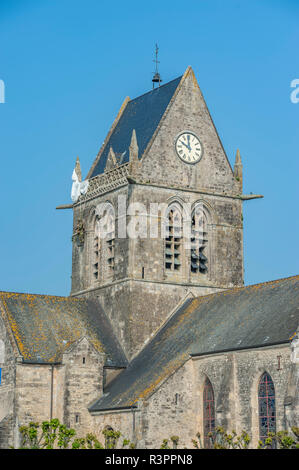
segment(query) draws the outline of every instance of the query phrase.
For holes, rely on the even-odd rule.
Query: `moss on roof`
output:
[[[107,365],[126,365],[127,360],[112,330],[110,323],[100,305],[94,301],[81,298],[29,294],[5,292],[0,292],[0,300],[2,304],[20,353],[25,361],[42,362],[56,362],[60,360],[63,352],[73,343],[85,335],[98,351],[106,353],[107,357]]]
[[[298,327],[299,317],[299,275],[288,278],[241,288],[232,289],[188,300],[178,309],[164,326],[129,365],[127,369],[120,373],[118,377],[108,385],[104,396],[97,401],[89,410],[93,411],[134,406],[140,398],[147,398],[156,388],[160,384],[187,361],[191,354],[210,354],[220,351],[226,351],[243,348],[250,348],[278,343],[288,342]]]

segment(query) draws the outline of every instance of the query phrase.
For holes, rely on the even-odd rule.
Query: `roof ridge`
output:
[[[4,291],[0,291],[0,297],[1,295],[12,294],[23,295],[39,297],[47,297],[65,299],[73,299],[82,300],[84,299],[74,296],[63,296],[47,294],[42,294],[26,292],[5,291]]]
[[[105,151],[107,144],[109,141],[123,114],[127,106],[127,104],[132,100],[127,96],[119,109],[117,115],[114,120],[108,131],[104,140],[89,170],[85,179],[86,180],[92,178],[93,173],[99,162],[104,151]]]
[[[273,283],[276,283],[290,279],[294,279],[299,278],[299,274],[295,275],[289,276],[259,283],[251,284],[245,286],[228,288],[220,291],[209,294],[197,296],[193,298],[203,298],[211,296],[219,295],[224,293],[234,292],[238,290],[250,288],[250,287],[261,286]],[[87,300],[80,297],[72,296],[63,296],[48,294],[43,294],[26,292],[6,291],[0,291],[0,296],[3,295],[8,294],[29,295],[39,297],[48,297],[64,299],[71,300],[71,299],[80,300]],[[174,310],[178,307],[178,303]],[[186,300],[187,295],[183,301]]]
[[[297,295],[290,295],[291,281],[299,279],[299,275],[233,289],[229,291],[238,295],[221,299],[220,294],[228,294],[227,290],[204,296],[196,297],[191,305],[178,310],[171,323],[148,343],[130,363],[129,367],[118,375],[107,387],[108,394],[101,397],[92,406],[91,411],[101,411],[107,409],[113,409],[120,406],[130,406],[142,399],[148,399],[175,372],[187,362],[192,355],[200,355],[204,356],[217,353],[227,353],[243,349],[251,349],[259,347],[267,347],[282,344],[288,344],[291,336],[298,326]],[[270,286],[270,288],[255,292],[254,286]],[[281,321],[281,304],[285,305],[284,320]],[[271,294],[271,284],[277,287],[274,295]]]
[[[276,279],[269,281],[265,281],[261,283],[251,284],[243,287],[253,287],[258,285],[262,285],[269,284],[274,282],[283,281],[288,279],[297,278],[299,279],[299,274],[295,274],[297,275],[289,276],[285,277]]]
[[[142,94],[130,100],[130,104],[131,103],[140,98],[148,94],[153,93],[153,92],[158,90],[164,87],[177,80],[182,78],[184,76],[182,75],[179,76],[160,86]]]
[[[290,279],[296,279],[296,277],[299,281],[299,273],[298,275],[288,276],[288,277],[276,279],[269,281],[261,282],[263,283],[250,284],[246,286],[227,288],[226,288],[220,291],[204,295],[200,295],[195,297],[196,298],[192,300],[199,299],[203,299],[212,296],[220,295],[226,293],[233,293],[241,290],[244,289],[244,290],[253,287],[262,286],[273,283],[277,283],[280,281],[284,281]]]
[[[139,160],[140,160],[164,114],[167,107],[184,76],[180,76],[159,87],[142,94],[127,102],[125,107],[119,112],[102,145],[91,168],[88,173],[87,178],[91,178],[104,173],[108,156],[109,147],[113,148],[114,152],[121,152],[124,156],[123,164],[129,162],[129,151],[130,139],[134,128],[136,132],[139,150]]]

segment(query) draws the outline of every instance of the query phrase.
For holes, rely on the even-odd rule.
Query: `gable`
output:
[[[154,183],[171,184],[199,189],[234,191],[236,188],[236,184],[231,167],[208,109],[191,67],[188,67],[182,79],[170,104],[158,126],[143,156],[141,171],[144,180],[149,180]],[[195,164],[188,164],[182,161],[178,156],[175,149],[175,142],[178,135],[184,131],[188,131],[195,134],[199,139],[203,148],[203,153],[200,161]]]
[[[133,130],[135,128],[139,150],[139,158],[141,157],[153,135],[181,79],[181,76],[174,80],[132,100],[128,101],[119,119],[110,136],[106,141],[104,146],[100,151],[97,157],[91,173],[87,176],[90,178],[94,177],[104,172],[109,152],[111,146],[118,159],[119,163],[127,163],[129,160],[129,148]]]

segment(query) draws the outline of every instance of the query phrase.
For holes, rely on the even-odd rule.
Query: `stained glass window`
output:
[[[204,448],[211,448],[213,440],[209,437],[209,433],[214,433],[215,429],[215,410],[214,393],[212,385],[208,377],[205,382],[203,397],[203,411],[204,433]]]
[[[259,413],[259,424],[260,440],[264,442],[267,437],[269,432],[276,432],[275,400],[275,391],[273,382],[270,375],[266,371],[260,379],[258,391]],[[273,448],[276,442],[273,439]]]

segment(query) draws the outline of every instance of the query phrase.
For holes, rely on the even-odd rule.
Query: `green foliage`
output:
[[[168,445],[168,440],[166,439],[164,439],[160,448],[163,449],[170,449],[170,447]]]
[[[105,429],[103,432],[105,439],[105,446],[97,439],[95,435],[88,433],[84,438],[76,437],[76,431],[64,425],[57,419],[52,419],[41,424],[34,422],[30,422],[28,426],[20,426],[19,430],[22,437],[21,449],[55,449],[53,448],[65,449],[69,448],[76,449],[116,449],[121,433],[110,428]],[[211,448],[218,449],[247,449],[251,440],[248,434],[243,430],[239,436],[234,430],[229,434],[223,427],[217,427],[213,433],[209,433],[208,437],[211,439]],[[264,442],[259,440],[258,449],[268,449],[274,447],[281,449],[299,449],[299,427],[291,427],[291,434],[286,431],[280,431],[276,433],[269,433]],[[177,449],[180,440],[179,436],[173,435],[168,439],[164,439],[160,448],[163,449],[171,449],[171,443],[173,449]],[[200,433],[196,433],[196,439],[192,439],[192,444],[197,449],[203,449]],[[128,447],[135,450],[136,444],[127,439],[123,439],[122,444],[122,448]]]
[[[269,432],[267,437],[264,442],[259,440],[258,449],[270,449],[273,447],[280,449],[299,449],[299,427],[292,427],[291,430],[292,434],[290,434],[286,431],[281,431],[274,433]]]
[[[131,440],[125,439],[124,438],[122,447],[124,448],[128,446],[129,446],[130,449],[135,449],[136,447],[136,445],[132,442],[129,441]]]
[[[33,449],[53,449],[54,447],[61,448],[68,448],[71,440],[76,434],[75,430],[71,429],[60,423],[58,419],[53,419],[50,421],[44,421],[40,427],[39,423],[30,422],[28,426],[23,426],[19,427],[22,438],[21,448],[26,449],[26,448]]]
[[[171,436],[171,438],[170,438],[173,444],[173,449],[177,449],[178,441],[179,443],[179,437],[177,436]]]
[[[97,439],[95,435],[88,433],[84,438],[76,437],[76,431],[64,425],[57,419],[53,419],[50,421],[45,421],[41,424],[34,422],[30,422],[28,426],[20,426],[19,429],[22,437],[21,448],[24,449],[55,449],[53,448],[65,449],[69,448],[74,449],[115,449],[121,434],[119,431],[114,431],[110,428],[103,431],[105,439],[105,446]],[[129,440],[125,439],[123,441],[123,447],[129,446],[132,450],[136,447],[134,443]]]
[[[214,435],[209,436],[213,441],[213,445],[214,449],[244,449],[248,448],[251,439],[248,434],[244,431],[238,436],[234,429],[231,433],[227,433],[222,427],[217,427],[215,431]]]
[[[115,449],[117,445],[117,443],[121,435],[122,434],[118,431],[113,431],[115,430],[108,428],[110,429],[105,429],[103,432],[103,434],[105,438],[105,448],[108,449]]]
[[[72,449],[104,449],[103,445],[100,443],[94,435],[89,433],[90,434],[87,434],[85,438],[77,438],[73,441],[72,445]]]
[[[201,440],[201,436],[199,432],[196,434],[196,438],[198,439],[192,439],[192,441],[191,441],[193,445],[196,449],[201,449],[203,448]]]

